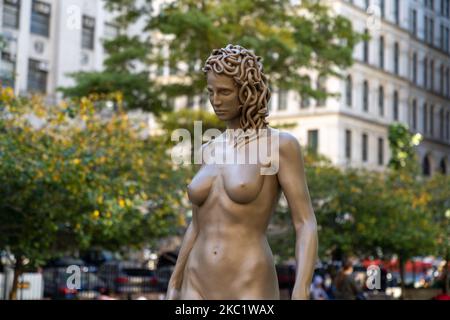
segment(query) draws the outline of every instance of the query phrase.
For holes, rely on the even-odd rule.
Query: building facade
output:
[[[104,1],[97,0],[0,0],[1,10],[0,18],[1,34],[6,41],[6,45],[1,52],[0,77],[2,84],[12,86],[17,94],[23,94],[31,92],[37,92],[46,94],[52,102],[58,98],[57,87],[73,85],[72,79],[67,74],[78,71],[101,70],[105,56],[100,40],[117,35],[118,29],[112,22],[113,18],[111,14],[104,9]]]
[[[450,27],[449,0],[413,0],[409,1],[383,0],[328,1],[333,11],[350,19],[355,30],[368,33],[371,40],[359,43],[354,52],[355,64],[346,71],[343,78],[318,79],[316,74],[310,75],[313,87],[325,86],[327,91],[340,94],[322,101],[303,99],[294,92],[274,92],[271,108],[271,124],[296,123],[292,131],[303,145],[307,145],[330,158],[334,164],[341,166],[365,167],[372,170],[382,170],[386,166],[390,156],[388,141],[388,126],[395,122],[407,124],[412,131],[422,134],[424,139],[418,149],[418,154],[425,176],[440,172],[448,174],[450,161],[450,52],[449,31]]]
[[[354,52],[355,65],[345,71],[344,78],[330,78],[324,79],[313,73],[309,74],[313,87],[320,86],[340,95],[317,101],[300,96],[295,92],[274,90],[270,107],[270,124],[294,124],[291,130],[303,146],[307,145],[331,159],[334,164],[341,166],[365,167],[371,170],[384,170],[390,157],[388,141],[388,126],[395,121],[407,124],[413,132],[422,133],[424,140],[417,150],[424,175],[431,175],[438,171],[449,173],[450,157],[450,29],[449,0],[322,0],[328,3],[334,13],[350,18],[356,31],[368,33],[371,40],[358,44]],[[100,40],[115,36],[119,30],[113,25],[113,15],[104,9],[104,0],[0,0],[1,10],[0,21],[1,33],[8,43],[1,52],[0,79],[3,85],[13,85],[17,95],[35,91],[47,94],[53,100],[58,99],[57,87],[73,85],[73,80],[66,74],[78,71],[101,70],[105,55]],[[212,111],[205,95],[198,97],[177,98],[176,108],[201,106]],[[157,76],[167,81],[176,76],[167,62],[165,67],[152,70]],[[151,3],[156,11],[168,1],[158,0]],[[137,24],[135,32],[140,30]]]

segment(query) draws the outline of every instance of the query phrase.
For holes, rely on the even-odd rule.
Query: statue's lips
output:
[[[226,114],[227,112],[227,110],[217,110],[216,108],[215,113],[218,114]]]

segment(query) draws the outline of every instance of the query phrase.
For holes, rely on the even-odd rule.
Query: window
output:
[[[426,58],[424,58],[423,65],[423,84],[426,89],[428,86],[428,59]]]
[[[318,143],[319,145],[318,136],[318,130],[308,130],[308,134],[307,132],[308,138],[307,144],[308,146],[308,150],[314,153],[317,153],[318,151]]]
[[[187,96],[187,108],[192,109],[194,106],[194,97],[192,95],[188,95],[190,96]]]
[[[439,114],[439,137],[442,139],[444,139],[444,127],[445,121],[444,116],[444,112],[443,108],[441,108]]]
[[[93,50],[94,48],[95,25],[95,19],[91,17],[85,16],[83,16],[82,25],[82,48],[85,49]]]
[[[303,109],[309,108],[310,104],[310,98],[308,94],[309,93],[303,92],[301,96],[301,98],[300,107]],[[306,83],[306,85],[304,86],[311,87],[311,80],[309,76],[306,76],[304,79],[304,80]]]
[[[399,119],[399,100],[398,91],[394,91],[393,100],[393,117],[394,121],[398,121]]]
[[[450,68],[447,68],[446,75],[447,94],[448,97],[450,97]]]
[[[345,158],[348,160],[352,159],[351,158],[351,132],[350,130],[346,130],[345,133]]]
[[[178,72],[178,68],[176,60],[171,57],[170,57],[168,61],[169,69],[169,75],[176,75]]]
[[[368,41],[369,34],[368,29],[365,29],[364,31],[364,35],[366,39],[364,40],[363,45],[363,60],[365,63],[369,63],[369,39]]]
[[[119,34],[119,27],[112,23],[105,23],[104,30],[104,34],[106,39],[112,39],[118,36]]]
[[[33,0],[32,8],[31,23],[31,33],[47,37],[49,36],[50,18],[51,11],[51,7],[49,4],[39,1]]]
[[[287,108],[287,91],[285,90],[280,89],[278,93],[278,110],[281,111],[286,110]]]
[[[46,93],[47,89],[47,73],[46,69],[45,64],[39,61],[30,59],[28,69],[28,91],[35,92]]]
[[[440,48],[443,50],[445,50],[445,28],[443,24],[441,24],[440,29]]]
[[[434,105],[431,105],[430,108],[430,135],[433,136],[434,136]]]
[[[444,175],[448,174],[447,173],[447,169],[446,162],[445,158],[442,158],[440,162],[440,173]]]
[[[429,176],[431,175],[431,171],[429,158],[428,155],[424,157],[422,165],[422,171],[424,176]]]
[[[431,60],[430,65],[430,84],[431,90],[434,90],[435,78],[435,67],[434,60]]]
[[[15,82],[15,63],[10,55],[10,54],[3,52],[2,54],[1,52],[0,67],[0,82],[3,87],[7,86],[10,87],[14,88]]]
[[[429,43],[433,45],[434,43],[434,20],[431,18],[429,18],[430,27],[429,28],[430,35],[429,36]]]
[[[384,69],[384,47],[385,49],[384,37],[382,36],[380,36],[379,45],[379,67],[382,69]]]
[[[384,18],[385,16],[385,0],[380,0],[379,5],[380,5],[380,9],[381,17]]]
[[[450,140],[450,111],[447,111],[446,118],[446,139],[449,140]]]
[[[412,30],[411,30],[413,35],[416,36],[417,36],[417,12],[414,8],[414,10],[412,10]]]
[[[396,24],[400,24],[400,13],[399,0],[394,0],[394,16],[395,22]]]
[[[352,106],[352,92],[353,88],[352,81],[352,77],[349,75],[346,80],[345,93],[346,101],[346,105],[350,107]]]
[[[367,134],[363,134],[362,137],[362,160],[363,162],[367,162],[368,160],[368,136]]]
[[[414,84],[417,84],[417,53],[415,52],[413,53],[412,64],[412,79]]]
[[[6,27],[15,29],[19,29],[20,19],[20,0],[4,0],[3,7],[3,15],[2,19],[3,23],[3,27]]]
[[[446,52],[450,52],[450,28],[448,27],[446,27],[445,30],[445,34],[444,38],[445,36],[444,43],[444,49]]]
[[[429,32],[429,24],[428,20],[429,20],[427,16],[425,16],[424,19],[424,38],[425,42],[426,42],[430,41],[428,40]]]
[[[199,104],[200,108],[204,110],[206,110],[208,105],[207,106],[208,96],[206,93],[202,93],[201,95],[200,93]]]
[[[427,133],[428,129],[428,105],[425,103],[423,107],[423,132],[426,133]]]
[[[445,68],[443,64],[442,64],[440,68],[440,94],[444,95],[445,81]]]
[[[398,75],[399,73],[399,55],[400,57],[399,50],[399,46],[398,42],[395,42],[394,47],[394,73]]]
[[[384,116],[384,88],[383,86],[379,86],[378,99],[379,114],[380,116]]]
[[[384,139],[382,138],[378,138],[378,165],[384,165]]]
[[[365,80],[363,84],[363,109],[364,111],[368,111],[369,107],[369,86],[367,81]]]
[[[310,104],[310,100],[309,96],[305,93],[303,93],[301,99],[301,108],[304,109],[309,108]]]
[[[320,75],[317,80],[317,90],[320,91],[320,94],[325,95],[326,93],[326,77],[322,75]],[[326,102],[326,98],[324,97],[320,97],[322,98],[317,99],[317,106],[320,107],[325,106]]]
[[[417,128],[417,101],[414,99],[412,102],[412,127],[415,131]]]

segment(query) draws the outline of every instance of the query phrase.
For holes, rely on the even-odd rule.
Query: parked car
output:
[[[116,261],[120,259],[120,256],[116,253],[107,250],[97,249],[89,249],[91,250],[83,251],[80,255],[80,256],[86,263],[90,268],[90,269],[95,271],[103,264],[110,261]]]
[[[154,270],[151,270],[144,268],[138,263],[127,261],[111,261],[102,265],[98,270],[98,275],[106,284],[108,291],[120,294],[145,293],[158,291],[158,279]]]
[[[174,266],[165,266],[159,268],[155,270],[156,276],[158,280],[157,288],[158,288],[160,292],[165,292],[167,291],[170,278],[174,269]]]
[[[89,271],[87,267],[81,267],[80,270],[79,288],[72,288],[69,284],[76,284],[76,281],[68,277],[76,276],[76,273],[68,273],[65,267],[53,267],[44,269],[43,273],[44,283],[44,296],[53,299],[78,299],[82,300],[89,299],[95,299],[106,291],[106,284],[93,273]]]
[[[86,265],[85,261],[81,259],[72,257],[60,257],[58,258],[52,259],[48,261],[44,268],[66,268],[73,265],[81,267]]]
[[[277,265],[276,268],[279,286],[280,289],[287,289],[292,290],[295,284],[295,277],[296,275],[295,266],[289,265]]]

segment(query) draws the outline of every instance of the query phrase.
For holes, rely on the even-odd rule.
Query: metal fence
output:
[[[43,278],[42,274],[38,273],[24,273],[19,277],[18,282],[16,297],[19,300],[38,300],[43,298]],[[14,274],[13,269],[5,268],[1,274],[0,272],[0,299],[5,300],[9,299],[9,297],[13,284],[13,280]]]

